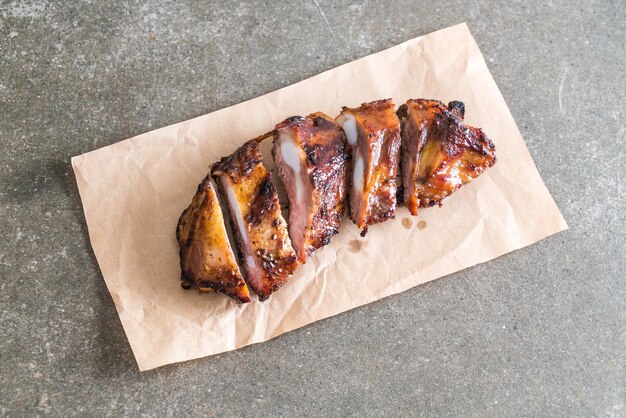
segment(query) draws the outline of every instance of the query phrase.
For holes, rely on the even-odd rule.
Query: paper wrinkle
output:
[[[214,354],[265,341],[281,334],[505,254],[568,228],[540,177],[514,121],[465,23],[407,41],[397,46],[357,60],[285,88],[216,112],[163,128],[72,158],[92,247],[141,371]],[[175,234],[177,221],[213,162],[230,153],[246,141],[267,132],[286,117],[321,111],[335,117],[343,106],[357,106],[364,101],[392,97],[398,106],[409,98],[435,98],[444,101],[461,100],[466,103],[468,123],[482,128],[496,145],[498,161],[493,168],[443,202],[443,208],[421,209],[418,217],[411,217],[405,208],[399,208],[395,219],[371,227],[365,239],[348,219],[342,221],[340,231],[327,246],[314,252],[284,287],[263,304],[256,299],[242,307],[222,294],[202,294],[181,289],[178,250]],[[412,221],[408,230],[401,222],[406,216]],[[421,220],[426,223],[425,229],[416,227]]]

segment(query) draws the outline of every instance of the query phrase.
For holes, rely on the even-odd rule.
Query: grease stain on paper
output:
[[[356,253],[363,249],[367,248],[367,241],[353,240],[351,240],[348,247],[351,253]]]

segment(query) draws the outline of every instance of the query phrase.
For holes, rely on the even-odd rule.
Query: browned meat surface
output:
[[[442,200],[495,164],[495,145],[480,129],[467,126],[463,123],[464,107],[462,102],[450,102],[448,106],[436,100],[417,99],[408,101],[397,110],[402,126],[402,169],[404,200],[410,212],[416,216],[419,207],[427,207],[440,204]]]
[[[236,242],[246,273],[248,283],[258,295],[260,300],[265,300],[286,282],[297,266],[297,260],[288,235],[286,223],[281,214],[277,192],[270,179],[270,175],[262,163],[262,156],[257,142],[250,140],[232,154],[213,166],[212,173],[223,195],[227,201]]]
[[[322,113],[315,113],[305,117],[295,116],[284,121],[276,126],[272,153],[278,168],[279,175],[286,188],[289,201],[289,233],[291,241],[301,263],[305,263],[308,256],[315,250],[329,243],[332,237],[337,234],[341,219],[344,213],[344,202],[347,192],[347,166],[350,155],[345,136],[340,126],[330,117]]]
[[[208,175],[199,186],[190,206],[181,215],[177,228],[177,237],[180,249],[180,262],[182,277],[182,287],[187,288],[195,288],[202,292],[219,291],[243,303],[250,302],[250,294],[241,274],[228,239],[220,206],[216,192]]]
[[[388,99],[362,104],[359,108],[353,109],[344,107],[342,113],[338,116],[337,121],[342,127],[349,143],[352,148],[352,166],[351,185],[349,198],[351,219],[362,231],[361,235],[365,235],[369,226],[386,220],[395,216],[396,200],[396,176],[400,143],[400,128],[392,100]]]

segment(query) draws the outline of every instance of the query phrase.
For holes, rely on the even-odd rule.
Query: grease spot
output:
[[[413,225],[413,221],[409,218],[408,217],[404,217],[401,222],[403,227],[407,228],[405,229],[410,229]]]
[[[352,240],[349,243],[349,247],[350,252],[355,253],[356,253],[363,249],[367,247],[367,243],[366,241]]]
[[[417,228],[420,230],[422,230],[426,228],[427,224],[426,222],[422,220],[417,223]]]

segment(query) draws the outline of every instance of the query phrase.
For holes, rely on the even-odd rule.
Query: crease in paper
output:
[[[568,228],[540,177],[512,117],[465,23],[417,38],[381,52],[357,60],[275,92],[197,118],[152,131],[72,159],[92,246],[140,370],[220,353],[267,340],[294,329],[365,304],[513,251]],[[274,124],[287,116],[322,111],[336,117],[342,106],[356,106],[362,102],[392,96],[397,106],[409,98],[421,97],[465,101],[468,123],[482,128],[496,145],[498,161],[493,168],[443,202],[443,208],[423,209],[416,218],[400,207],[396,219],[372,227],[364,240],[355,226],[345,220],[330,245],[315,252],[306,265],[300,266],[290,281],[266,303],[255,301],[243,307],[220,294],[201,294],[181,289],[175,228],[181,211],[189,204],[210,163],[233,151],[247,140],[271,130]],[[403,217],[412,220],[409,230],[401,224]],[[425,221],[426,229],[417,228],[418,221]],[[355,242],[361,243],[361,250],[354,252]]]

